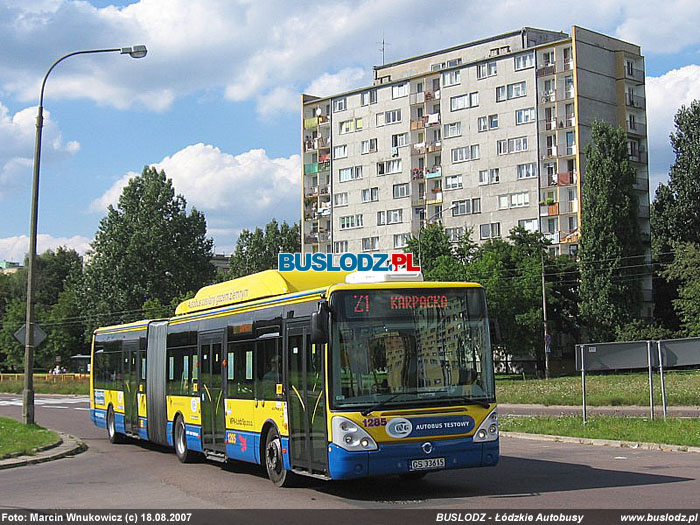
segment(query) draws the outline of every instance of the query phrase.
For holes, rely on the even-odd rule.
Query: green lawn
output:
[[[560,405],[581,405],[581,376],[560,377],[547,380],[526,380],[500,377],[496,381],[496,392],[498,403]],[[611,375],[588,375],[586,380],[587,390],[587,403],[592,406],[649,405],[648,374],[635,372]],[[700,406],[700,369],[690,371],[672,371],[664,373],[668,404],[672,406]],[[661,404],[660,374],[654,373],[655,401]]]
[[[36,448],[54,443],[59,440],[59,436],[54,432],[35,425],[28,426],[14,420],[0,417],[0,459],[17,454],[29,455],[33,454]]]
[[[82,380],[59,382],[49,382],[36,378],[34,379],[34,392],[37,394],[74,394],[89,395],[89,380]],[[0,392],[20,394],[23,390],[23,380],[4,380],[0,382]]]
[[[589,417],[587,425],[583,425],[581,416],[562,416],[560,417],[501,417],[499,421],[500,430],[506,431],[591,438],[607,439],[637,442],[669,444],[700,447],[700,421],[696,419],[684,419],[650,420],[646,418],[635,418],[604,416]]]

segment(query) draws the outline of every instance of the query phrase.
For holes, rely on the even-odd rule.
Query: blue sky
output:
[[[150,53],[140,61],[116,54],[72,57],[57,67],[47,83],[40,195],[39,251],[64,245],[86,252],[108,204],[115,202],[128,178],[148,164],[164,169],[190,204],[204,212],[218,253],[230,253],[240,229],[264,225],[272,218],[297,222],[299,214],[299,93],[322,95],[371,84],[371,67],[381,61],[378,42],[386,38],[388,62],[526,26],[568,31],[573,23],[639,44],[646,58],[651,187],[664,180],[673,156],[667,141],[678,106],[700,97],[700,2],[686,0],[665,2],[608,0],[592,3],[531,0],[445,1],[435,4],[421,0],[346,1],[232,0],[142,0],[134,2],[55,0],[0,0],[0,32],[3,50],[0,59],[0,259],[20,261],[27,250],[34,126],[40,82],[51,63],[63,54],[80,49],[147,44]]]

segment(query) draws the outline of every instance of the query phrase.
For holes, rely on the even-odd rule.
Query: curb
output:
[[[46,451],[59,446],[65,442],[59,434],[58,440],[53,443],[39,447],[34,448],[32,451],[35,454]],[[22,457],[24,454],[21,452],[15,452],[1,458],[0,457],[0,461]]]
[[[576,444],[614,447],[647,450],[653,450],[669,452],[683,452],[700,453],[700,447],[664,444],[641,442],[636,442],[602,439],[587,438],[541,434],[532,434],[526,433],[501,431],[499,435],[509,438],[525,439]]]
[[[58,432],[60,438],[59,442],[37,449],[37,456],[18,456],[18,457],[0,460],[0,470],[47,462],[78,454],[85,451],[88,447],[85,443],[70,435]]]

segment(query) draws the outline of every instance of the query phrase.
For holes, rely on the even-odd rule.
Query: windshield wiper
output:
[[[404,392],[400,392],[393,395],[379,402],[360,412],[364,417],[368,416],[372,412],[378,410],[383,407],[390,402],[400,396],[404,394]]]
[[[465,400],[464,404],[469,405],[474,405],[479,406],[483,408],[488,408],[490,407],[490,403],[484,400],[472,399],[468,399],[470,400]]]

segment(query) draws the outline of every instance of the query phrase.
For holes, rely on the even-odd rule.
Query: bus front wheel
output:
[[[174,441],[175,449],[178,460],[182,463],[190,463],[194,461],[194,452],[188,449],[186,437],[186,430],[183,418],[178,416],[174,425]]]
[[[118,444],[124,442],[124,436],[116,431],[115,415],[111,404],[108,409],[107,416],[107,430],[109,439],[112,444]]]
[[[281,441],[279,434],[273,426],[268,432],[266,438],[264,456],[264,462],[268,477],[272,481],[275,486],[280,487],[290,486],[292,482],[293,474],[284,468]]]

